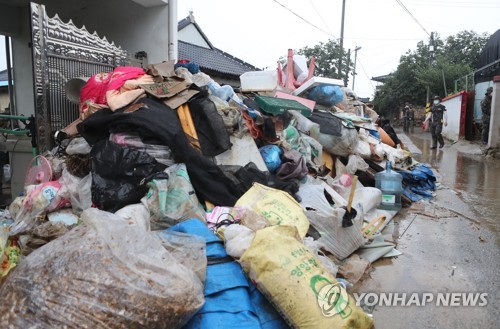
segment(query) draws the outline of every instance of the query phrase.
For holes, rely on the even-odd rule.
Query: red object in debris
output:
[[[294,72],[293,49],[288,49],[287,61],[286,68],[286,80],[287,81],[283,82],[282,75],[283,71],[280,63],[278,61],[278,68],[277,66],[278,76],[278,84],[281,86],[293,91],[299,87],[307,81],[313,77],[315,66],[315,58],[311,57],[308,71],[308,75],[306,79],[302,82],[296,81],[295,79]]]

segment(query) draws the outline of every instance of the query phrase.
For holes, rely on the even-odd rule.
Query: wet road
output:
[[[395,227],[393,236],[397,238],[398,248],[404,254],[396,258],[377,261],[373,266],[371,277],[355,287],[354,291],[367,292],[419,293],[460,292],[487,293],[487,306],[480,307],[448,306],[436,306],[434,302],[423,306],[377,306],[367,309],[372,310],[377,329],[396,328],[500,328],[500,319],[498,289],[500,282],[498,275],[500,267],[499,229],[500,207],[500,161],[487,159],[473,153],[480,153],[478,146],[463,141],[453,145],[448,144],[441,150],[430,150],[430,133],[422,133],[409,136],[415,147],[422,152],[414,152],[414,156],[417,161],[431,164],[437,172],[438,179],[442,184],[434,200],[415,203],[409,208],[402,211],[395,219]]]

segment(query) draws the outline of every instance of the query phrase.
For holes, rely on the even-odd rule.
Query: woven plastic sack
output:
[[[304,238],[309,228],[309,222],[300,204],[286,192],[268,187],[258,183],[254,183],[252,187],[238,200],[235,206],[243,206],[253,209],[257,214],[261,215],[268,220],[271,225],[288,225],[297,227],[300,237]]]
[[[353,226],[347,227],[342,227],[342,223],[345,210],[338,205],[336,207],[332,207],[324,195],[330,190],[327,186],[323,185],[306,184],[301,186],[298,194],[302,199],[301,204],[306,210],[306,215],[310,223],[318,232],[321,236],[318,241],[324,249],[331,253],[340,260],[344,259],[364,244],[364,239],[360,229],[362,229],[361,216],[359,216],[353,220]],[[335,200],[335,197],[330,198]]]
[[[192,269],[198,267],[184,264],[164,248],[154,233],[131,227],[122,219],[113,214],[91,208],[82,213],[82,224],[59,238],[36,250],[23,260],[4,282],[0,288],[0,328],[7,328],[181,328],[204,304],[203,284]]]
[[[273,226],[258,231],[250,247],[243,255],[240,261],[244,270],[257,287],[276,308],[291,327],[318,329],[326,328],[353,329],[372,328],[372,319],[366,315],[315,256],[299,239],[296,228],[291,226]]]

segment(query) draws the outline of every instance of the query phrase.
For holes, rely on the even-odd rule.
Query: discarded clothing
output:
[[[208,97],[208,93],[204,92],[199,96],[192,98],[189,102],[189,108],[195,126],[202,152],[206,156],[216,156],[231,148],[232,144],[231,143],[221,115],[220,116],[215,105]]]
[[[143,138],[156,138],[171,149],[176,162],[186,164],[189,176],[201,203],[207,200],[219,206],[232,206],[243,193],[222,172],[220,168],[191,147],[183,131],[177,114],[161,102],[150,98],[142,98],[139,103],[113,113],[110,109],[105,109],[96,113],[78,125],[78,132],[92,145],[103,139],[108,139],[109,132],[135,131]]]

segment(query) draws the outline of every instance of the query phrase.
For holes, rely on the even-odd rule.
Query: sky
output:
[[[414,50],[419,40],[428,43],[430,32],[436,32],[443,38],[465,30],[491,34],[500,28],[500,0],[345,0],[344,36],[344,48],[353,51],[357,46],[362,48],[357,52],[356,71],[354,90],[359,97],[373,97],[375,87],[378,83],[371,80],[372,77],[384,75],[396,70],[400,57],[409,50]],[[341,32],[342,0],[254,0],[250,1],[232,0],[178,0],[178,19],[183,19],[192,11],[197,23],[214,46],[259,68],[274,69],[279,58],[286,55],[289,48],[298,50],[306,46],[311,47],[331,39],[339,40]],[[398,2],[401,2],[412,15],[408,14]],[[352,76],[348,86],[352,89]]]
[[[380,83],[370,80],[374,77],[388,74],[396,70],[400,57],[408,51],[416,49],[418,41],[428,42],[430,32],[436,32],[443,38],[465,30],[491,34],[500,28],[500,0],[345,0],[344,41],[344,48],[354,50],[357,46],[362,48],[357,52],[356,71],[354,90],[359,97],[373,97],[375,86]],[[214,46],[255,66],[264,69],[275,69],[278,58],[286,56],[288,48],[297,50],[306,46],[313,47],[321,42],[326,42],[330,39],[339,40],[341,32],[342,0],[178,0],[178,21],[188,16],[191,9],[197,23]],[[4,57],[4,40],[0,37],[0,71],[6,68]],[[351,76],[348,86],[352,89],[353,80]],[[407,12],[399,3],[406,7]]]

